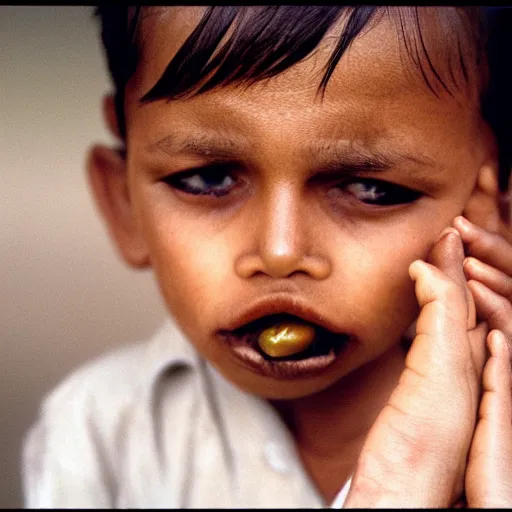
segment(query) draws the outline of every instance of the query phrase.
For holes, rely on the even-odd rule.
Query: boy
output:
[[[96,146],[91,150],[88,169],[92,192],[123,259],[134,268],[152,268],[177,329],[167,324],[150,342],[123,349],[74,373],[45,401],[41,417],[28,436],[23,456],[27,504],[32,507],[374,507],[509,506],[512,502],[512,407],[510,365],[512,274],[512,251],[509,221],[500,205],[500,185],[508,181],[507,125],[499,122],[508,105],[492,50],[499,29],[490,25],[488,45],[479,8],[267,7],[186,7],[102,8],[103,38],[117,93],[104,101],[105,121],[124,146],[122,150]],[[286,330],[296,336],[283,353],[282,335]]]

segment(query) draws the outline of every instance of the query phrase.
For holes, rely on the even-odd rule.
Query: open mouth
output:
[[[310,376],[321,372],[334,363],[338,356],[346,345],[350,336],[346,334],[335,333],[319,325],[309,322],[297,316],[286,313],[278,314],[268,315],[248,323],[232,331],[222,331],[220,334],[227,342],[237,357],[252,369],[260,373],[280,378],[296,378]],[[311,343],[303,350],[281,357],[273,357],[267,354],[261,347],[259,341],[261,333],[274,326],[287,324],[309,326],[314,328],[314,337]]]

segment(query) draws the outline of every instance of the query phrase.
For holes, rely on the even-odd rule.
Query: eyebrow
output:
[[[385,171],[397,166],[407,164],[432,170],[440,167],[438,163],[427,155],[414,153],[398,147],[393,147],[391,144],[381,148],[371,148],[361,143],[342,140],[322,140],[312,143],[308,150],[309,155],[316,161],[324,162],[321,166],[326,172],[344,170],[355,172],[372,172]]]
[[[422,155],[389,146],[380,149],[367,147],[364,143],[346,140],[326,139],[313,142],[304,149],[306,156],[316,163],[315,167],[320,167],[323,174],[333,173],[342,171],[353,172],[374,172],[385,171],[402,164],[433,169],[440,168],[438,163],[426,155]],[[179,134],[169,135],[147,147],[150,152],[163,152],[171,156],[178,153],[187,154],[218,160],[233,160],[239,158],[250,149],[249,141],[245,138],[240,136],[211,134],[205,134],[183,137]]]
[[[204,134],[196,136],[184,137],[177,134],[167,136],[148,147],[149,152],[163,152],[172,156],[177,153],[190,154],[207,158],[222,159],[233,159],[239,157],[249,149],[249,145],[246,139],[241,137],[212,135]]]

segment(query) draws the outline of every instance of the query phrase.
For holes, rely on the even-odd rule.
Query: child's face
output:
[[[386,18],[354,43],[337,67],[322,102],[315,95],[331,45],[273,79],[245,89],[224,88],[187,100],[138,104],[138,100],[156,83],[166,66],[199,19],[202,8],[176,8],[144,20],[141,62],[126,91],[127,166],[131,211],[170,311],[196,348],[229,379],[250,392],[273,398],[293,398],[320,391],[397,344],[418,311],[407,266],[415,259],[424,258],[441,230],[462,212],[474,188],[477,172],[488,154],[482,140],[478,105],[462,96],[436,98],[400,50],[395,23]],[[217,331],[235,327],[239,314],[266,300],[278,299],[310,308],[340,332],[350,335],[349,343],[332,364],[316,374],[301,373],[299,362],[287,378],[247,364]],[[186,184],[196,192],[215,185],[225,196],[195,195],[173,187],[164,178],[221,162],[210,181],[193,174],[174,184]],[[367,204],[375,199],[375,193],[392,204]],[[380,170],[370,170],[368,162],[381,160]],[[369,178],[386,182],[375,189]],[[356,175],[349,169],[364,167]],[[400,186],[415,191],[411,196]],[[283,310],[276,301],[275,313]],[[391,183],[394,190],[382,188]]]

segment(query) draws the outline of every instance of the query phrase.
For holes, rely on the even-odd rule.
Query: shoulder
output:
[[[144,383],[148,376],[144,374],[145,365],[139,363],[147,358],[150,340],[126,343],[119,347],[84,363],[70,373],[53,389],[43,398],[41,409],[41,413],[49,413],[55,409],[71,407],[81,409],[88,406],[99,406],[103,402],[111,402],[117,398],[126,398],[136,392]]]
[[[129,429],[134,415],[144,413],[149,409],[155,385],[161,374],[172,375],[172,370],[183,366],[191,368],[196,364],[196,353],[171,321],[167,320],[149,340],[127,344],[89,361],[73,371],[43,398],[37,418],[25,436],[25,445],[45,445],[49,451],[49,444],[54,443],[55,450],[61,445],[63,436],[69,443],[68,449],[72,450],[84,440],[92,447],[99,450],[113,444],[117,436]],[[179,393],[180,387],[173,384],[173,378],[165,378],[170,394]]]
[[[137,417],[147,415],[154,385],[160,374],[171,374],[171,369],[185,366],[192,367],[195,363],[195,353],[171,321],[166,321],[150,340],[126,344],[86,363],[71,373],[43,399],[37,419],[24,436],[22,472],[26,504],[37,507],[53,505],[66,506],[77,502],[110,507],[115,486],[116,462]],[[145,431],[139,427],[136,438],[145,435]],[[166,384],[173,388],[172,380],[167,379]]]
[[[180,364],[193,364],[193,351],[185,346],[182,335],[170,321],[166,321],[150,339],[125,344],[85,363],[64,378],[44,399],[42,403],[41,412],[46,414],[59,409],[78,409],[84,413],[88,411],[97,414],[104,408],[112,416],[112,409],[121,407],[149,389],[161,370]]]

